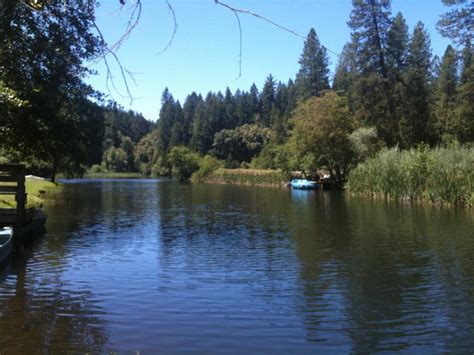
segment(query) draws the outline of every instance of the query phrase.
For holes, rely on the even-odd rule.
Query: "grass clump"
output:
[[[286,176],[282,171],[278,170],[248,169],[229,169],[219,168],[207,177],[204,181],[213,183],[232,184],[246,185],[267,186],[283,186],[287,180]]]
[[[350,173],[347,186],[349,191],[353,193],[404,201],[428,202],[438,205],[467,206],[472,207],[474,203],[474,148],[457,146],[445,148],[436,148],[432,149],[422,146],[416,149],[401,151],[395,148],[382,150],[377,156],[360,164]]]
[[[93,179],[130,179],[141,178],[145,177],[140,173],[136,172],[117,172],[107,171],[97,172],[87,171],[82,178]]]

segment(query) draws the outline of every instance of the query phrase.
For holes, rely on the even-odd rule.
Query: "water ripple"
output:
[[[465,352],[474,348],[474,221],[473,214],[347,199],[344,195],[246,187],[180,184],[165,180],[76,181],[67,185],[64,192],[67,205],[49,207],[48,235],[5,265],[0,280],[0,348],[6,352],[33,353],[40,349],[47,352],[162,351],[286,353],[291,352],[363,352],[408,350],[414,352]]]

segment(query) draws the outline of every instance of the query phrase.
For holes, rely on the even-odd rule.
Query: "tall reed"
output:
[[[377,156],[358,165],[349,175],[347,187],[350,192],[354,193],[399,200],[411,201],[430,202],[434,204],[446,204],[460,206],[474,206],[474,148],[455,146],[456,147],[430,149],[426,147],[401,151],[395,148],[382,150]]]
[[[283,186],[287,180],[287,178],[281,171],[277,170],[242,169],[226,169],[220,168],[215,171],[202,181],[216,183],[247,185],[266,186]]]

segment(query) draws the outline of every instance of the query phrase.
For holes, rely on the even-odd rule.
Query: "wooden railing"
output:
[[[21,227],[25,222],[27,195],[25,189],[25,169],[24,165],[16,164],[0,164],[0,195],[15,195],[16,207],[14,208],[0,209],[0,224],[9,224],[19,226]]]

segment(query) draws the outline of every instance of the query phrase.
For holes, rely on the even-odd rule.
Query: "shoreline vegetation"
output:
[[[62,16],[59,25],[56,16],[37,16],[24,10],[22,4],[4,6],[5,16],[0,17],[0,25],[5,28],[0,61],[0,162],[23,162],[30,174],[49,177],[54,182],[58,174],[91,178],[137,178],[151,176],[173,176],[183,180],[236,184],[270,186],[282,185],[293,172],[301,172],[303,176],[328,175],[335,189],[348,189],[351,193],[394,200],[430,203],[436,205],[473,206],[474,80],[474,49],[471,35],[456,25],[471,21],[471,7],[468,1],[442,1],[450,8],[437,25],[441,34],[452,40],[443,53],[432,55],[430,33],[421,21],[410,29],[402,13],[392,13],[390,0],[354,1],[348,24],[352,36],[341,50],[334,72],[330,69],[327,50],[312,27],[309,31],[298,60],[299,70],[285,83],[268,74],[259,87],[254,83],[249,88],[203,93],[192,92],[180,101],[175,99],[167,87],[163,90],[157,122],[149,121],[139,113],[127,110],[115,102],[91,99],[96,93],[82,80],[91,72],[85,63],[108,50],[93,25],[95,7],[65,6],[60,2],[48,2],[48,13]],[[40,205],[44,194],[33,191],[30,195],[31,203]],[[45,36],[31,36],[32,31]]]
[[[87,171],[82,177],[82,178],[89,179],[134,179],[147,178],[147,176],[137,172],[115,172],[111,171],[95,172]]]
[[[200,180],[193,179],[196,181],[207,183],[243,185],[269,187],[284,187],[286,182],[288,181],[286,174],[279,170],[261,169],[241,169],[243,168],[231,169],[220,168]]]
[[[416,149],[404,150],[384,148],[374,156],[358,164],[349,174],[346,189],[349,194],[369,198],[437,206],[460,207],[472,208],[474,204],[474,148],[456,145],[450,147],[430,148],[422,145]],[[170,175],[180,180],[190,180],[194,183],[226,184],[267,187],[284,187],[289,180],[289,174],[279,169],[237,168],[225,168],[222,162],[210,156],[199,157],[185,148],[173,154],[171,173]],[[54,200],[54,194],[61,190],[61,185],[45,180],[27,179],[26,186],[29,208],[41,208],[48,201]],[[89,170],[81,177],[87,179],[137,179],[153,177],[136,172],[124,172],[120,173],[108,171],[94,172]],[[13,196],[0,196],[0,208],[10,208],[14,206]]]
[[[436,148],[430,149],[421,145],[418,149],[404,150],[399,150],[395,148],[382,150],[376,156],[361,163],[350,173],[347,185],[348,191],[353,194],[388,200],[395,200],[408,202],[427,203],[434,205],[470,207],[474,207],[474,148],[460,146],[447,148]]]
[[[49,203],[54,201],[54,197],[57,193],[61,191],[62,187],[60,184],[53,183],[49,181],[40,179],[30,179],[26,178],[25,185],[27,196],[27,208],[42,208],[44,204]],[[13,195],[0,195],[0,208],[12,208],[16,207],[15,198]]]
[[[412,203],[473,208],[474,204],[474,147],[454,144],[448,147],[430,148],[424,144],[415,149],[403,150],[396,148],[384,148],[370,158],[365,159],[354,167],[349,174],[347,182],[344,187],[350,194],[373,198]],[[209,155],[202,157],[188,149],[184,147],[174,147],[168,161],[171,167],[168,174],[180,180],[191,180],[192,182],[270,187],[284,187],[289,180],[290,173],[280,169],[248,168],[226,168],[225,163]],[[138,173],[118,173],[102,171],[85,173],[84,178],[144,178],[151,177]]]

